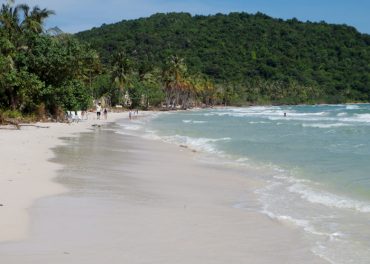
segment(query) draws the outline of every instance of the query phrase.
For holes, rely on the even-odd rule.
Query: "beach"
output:
[[[186,147],[147,139],[137,136],[116,133],[115,123],[108,123],[120,119],[129,122],[126,114],[109,115],[108,121],[94,120],[72,124],[41,124],[50,128],[25,127],[20,130],[0,130],[2,168],[0,192],[0,224],[2,228],[0,235],[0,256],[2,263],[210,263],[327,263],[310,251],[310,246],[303,238],[304,234],[297,228],[270,218],[254,210],[236,206],[241,200],[252,209],[258,202],[252,190],[263,183],[246,176],[247,171],[241,168],[229,167],[222,164],[201,162],[199,152]]]
[[[3,127],[0,131],[0,141],[1,147],[0,158],[1,162],[0,193],[1,214],[0,221],[1,230],[0,237],[0,241],[7,241],[20,240],[26,238],[28,233],[29,214],[28,211],[34,201],[39,198],[44,196],[53,195],[67,191],[63,185],[54,183],[52,180],[56,175],[61,166],[48,161],[55,156],[52,148],[63,143],[61,137],[73,137],[84,131],[89,131],[95,123],[99,125],[127,116],[127,113],[117,114],[115,113],[110,115],[108,120],[96,120],[95,115],[90,114],[90,119],[79,123],[38,123],[39,128],[32,126],[24,126],[19,130],[12,129],[12,127]]]

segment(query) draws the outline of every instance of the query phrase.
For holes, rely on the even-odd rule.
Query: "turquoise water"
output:
[[[138,120],[125,127],[129,130],[145,129],[146,133],[177,144],[185,144],[194,149],[233,161],[237,164],[252,167],[260,167],[265,172],[254,176],[266,182],[265,186],[255,191],[261,205],[259,211],[279,221],[297,226],[305,231],[306,237],[312,244],[312,251],[333,263],[368,263],[370,256],[370,104],[350,105],[284,106],[237,108],[221,108],[160,114],[155,118],[146,121]]]
[[[295,169],[295,176],[317,181],[336,191],[370,200],[370,105],[337,105],[335,106],[301,106],[234,108],[179,113],[161,116],[153,121],[151,125],[163,136],[171,136],[175,135],[188,137],[188,143],[198,138],[225,139],[211,143],[218,150],[236,156],[251,158],[258,161],[275,163],[283,168]],[[284,111],[288,115],[283,117]]]

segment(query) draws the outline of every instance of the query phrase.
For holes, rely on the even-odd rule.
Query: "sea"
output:
[[[262,106],[214,108],[158,113],[146,118],[140,118],[120,123],[123,133],[130,133],[187,147],[212,158],[217,162],[223,162],[246,169],[245,177],[257,178],[264,184],[254,190],[259,206],[249,207],[248,202],[236,201],[234,206],[242,210],[256,210],[277,221],[301,230],[305,239],[310,243],[312,252],[331,263],[347,264],[352,263],[360,264],[370,263],[370,104],[339,104],[335,105]],[[250,167],[256,169],[259,173],[251,173]]]

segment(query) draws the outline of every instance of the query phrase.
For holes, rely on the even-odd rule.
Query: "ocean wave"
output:
[[[346,122],[351,122],[360,123],[358,122],[365,123],[370,123],[370,114],[355,114],[351,117],[348,117],[342,118],[339,120]]]
[[[310,113],[312,112],[308,113],[303,113],[291,112],[287,112],[287,116],[289,114],[291,116],[297,117],[312,116],[325,116],[329,114],[326,112],[320,112]]]
[[[219,112],[205,113],[204,116],[218,116],[222,117],[225,116],[241,118],[248,117],[256,117],[273,120],[309,120],[313,121],[328,120],[336,120],[332,118],[325,118],[328,114],[327,112],[307,113],[301,113],[289,111],[277,110],[266,110],[261,112],[251,111],[245,111]]]
[[[315,112],[301,112],[293,110],[289,108],[283,108],[275,106],[267,107],[266,107],[260,106],[262,107],[258,107],[238,108],[232,108],[228,109],[230,112],[235,113],[255,114],[268,115],[280,115],[285,113],[297,116],[313,116],[311,115],[318,116],[324,116],[328,114],[327,111]],[[221,113],[229,113],[225,111]]]
[[[272,177],[275,179],[282,180],[286,181],[284,182],[293,183],[312,183],[311,181],[307,179],[303,179],[290,176],[286,176],[286,174],[285,170],[277,168],[273,168],[278,172],[280,172]]]
[[[182,120],[183,123],[200,124],[207,123],[207,121],[192,120]]]
[[[207,121],[202,121],[194,120],[193,123],[196,124],[200,124],[207,123]]]
[[[330,193],[322,191],[316,191],[304,184],[296,183],[289,187],[288,190],[293,193],[299,194],[301,198],[313,203],[324,205],[329,207],[333,207],[341,209],[349,209],[358,211],[364,213],[370,213],[370,204],[360,201]]]
[[[247,123],[252,124],[268,124],[272,122],[260,121],[251,121]]]
[[[123,129],[130,130],[135,130],[133,131],[139,130],[143,127],[140,125],[130,124],[132,125],[128,125],[122,126],[125,128]]]
[[[285,118],[282,114],[282,116],[268,116],[267,119],[274,121],[288,120],[289,121],[328,121],[334,121],[334,122],[338,121],[338,118],[325,117],[307,116],[309,115],[303,116],[293,116],[287,115]]]
[[[218,150],[214,144],[215,142],[224,141],[228,141],[232,139],[228,137],[227,137],[215,139],[209,138],[197,138],[186,136],[179,135],[176,135],[172,136],[164,136],[160,138],[165,141],[171,143],[175,143],[175,144],[188,146],[193,149],[200,151],[203,151],[211,153],[217,153],[221,154],[222,152]]]
[[[370,114],[355,114],[355,117],[359,120],[365,122],[370,122]]]
[[[274,109],[275,110],[279,110],[282,108],[279,106],[249,106],[251,107],[237,108],[233,107],[227,108],[228,110],[237,112],[242,111],[261,111]]]
[[[340,127],[351,126],[350,124],[342,123],[334,123],[330,124],[318,123],[306,124],[308,123],[303,123],[302,126],[303,127],[321,128],[327,128]]]
[[[142,130],[144,126],[144,123],[140,121],[132,121],[128,122],[120,122],[116,123],[118,124],[120,128],[117,129],[117,133],[126,135],[135,134],[140,130]]]
[[[116,129],[116,133],[124,135],[131,135],[140,136],[144,137],[148,139],[152,139],[157,140],[158,138],[156,135],[157,132],[149,129],[146,125],[147,123],[163,114],[161,113],[155,113],[148,115],[147,115],[140,119],[137,119],[121,121],[116,122],[116,124],[120,126]]]
[[[244,157],[242,158],[240,158],[236,159],[236,162],[239,163],[244,163],[250,160],[248,159],[250,158]]]
[[[346,105],[346,109],[349,110],[356,110],[361,108],[357,105]]]
[[[279,215],[265,209],[264,209],[260,212],[268,216],[269,218],[278,220],[278,221],[292,224],[299,227],[303,228],[303,230],[312,234],[317,235],[330,237],[333,235],[331,234],[317,231],[310,222],[309,220],[299,219],[297,219],[287,215]]]

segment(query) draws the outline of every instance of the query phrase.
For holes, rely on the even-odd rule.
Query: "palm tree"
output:
[[[3,31],[8,39],[13,43],[15,43],[18,36],[21,31],[19,24],[20,19],[19,14],[19,10],[17,7],[13,7],[11,4],[7,3],[8,4],[2,4],[2,6],[0,12],[0,27]]]
[[[192,79],[193,78],[184,78],[180,84],[178,88],[178,93],[181,105],[184,110],[189,108],[191,99],[194,99],[195,95],[195,84]]]
[[[168,61],[165,69],[163,75],[164,86],[166,97],[166,103],[167,109],[171,104],[174,108],[179,102],[180,96],[181,91],[185,89],[187,85],[185,81],[185,76],[187,69],[185,62],[184,64],[184,59],[179,57],[175,55],[170,57]]]
[[[151,99],[149,95],[150,93],[150,89],[154,87],[159,87],[160,79],[160,72],[158,69],[154,69],[151,71],[149,71],[141,75],[141,82],[142,82],[145,88],[144,93],[142,96],[143,101],[142,99],[143,106],[147,109],[149,108],[150,100]]]
[[[30,31],[34,33],[38,33],[39,34],[43,32],[43,25],[45,20],[52,15],[56,14],[55,13],[54,11],[45,9],[41,9],[37,6],[33,6],[32,11],[29,6],[26,4],[21,4],[16,7],[20,10],[23,11],[24,19],[21,23],[20,25],[22,29]]]
[[[214,105],[216,98],[216,88],[214,83],[209,79],[204,79],[203,88],[203,92],[205,95],[205,102],[206,106],[213,105]]]
[[[117,87],[122,95],[126,92],[127,92],[128,85],[130,84],[132,72],[132,65],[130,60],[122,50],[114,55],[112,63],[112,80],[113,82]]]
[[[12,1],[8,1],[7,4],[2,4],[0,12],[0,26],[4,31],[8,39],[17,47],[21,46],[20,41],[22,33],[28,31],[39,34],[43,32],[43,24],[46,18],[55,13],[54,11],[45,9],[40,9],[37,5],[31,10],[29,6],[25,4],[21,4],[14,7],[14,0]],[[21,22],[20,11],[24,12],[23,13],[23,19]]]

